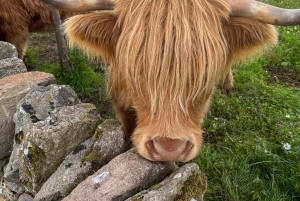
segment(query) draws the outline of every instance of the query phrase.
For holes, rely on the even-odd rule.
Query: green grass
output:
[[[247,200],[285,201],[300,200],[300,88],[287,88],[278,83],[274,87],[267,84],[268,75],[264,69],[268,66],[276,66],[280,68],[288,68],[300,73],[300,27],[295,27],[278,27],[279,37],[279,44],[257,59],[242,65],[234,70],[235,90],[229,97],[223,97],[218,90],[215,95],[210,111],[203,125],[205,142],[204,147],[199,156],[194,160],[208,177],[208,189],[204,200],[237,200],[242,201]],[[278,6],[294,8],[300,8],[300,1],[287,0],[289,1],[264,1]],[[284,148],[285,142],[291,145],[290,151]]]
[[[279,37],[279,44],[260,57],[250,62],[245,63],[234,70],[235,90],[228,98],[223,96],[217,91],[212,102],[211,108],[202,126],[204,130],[204,146],[199,156],[194,160],[208,178],[208,188],[204,200],[229,201],[246,201],[250,200],[279,201],[293,201],[300,200],[300,88],[289,88],[282,84],[268,85],[267,81],[269,76],[266,71],[266,67],[271,66],[295,70],[300,74],[300,26],[295,27],[278,27]],[[102,73],[94,73],[93,65],[76,50],[69,53],[76,70],[73,74],[62,73],[58,62],[45,64],[37,67],[36,63],[39,59],[34,51],[30,49],[26,52],[31,65],[37,70],[49,72],[55,75],[59,84],[69,84],[84,102],[94,102],[101,111],[106,102],[105,89],[105,80]],[[290,8],[300,8],[300,0],[279,1],[275,0],[264,0],[270,4]],[[284,143],[289,143],[291,147],[288,151],[284,147]],[[113,113],[107,113],[106,118],[114,117]]]

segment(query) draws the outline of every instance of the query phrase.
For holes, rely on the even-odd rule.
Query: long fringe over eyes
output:
[[[225,64],[227,55],[227,48],[225,39],[222,30],[222,20],[227,20],[229,12],[228,0],[146,0],[120,1],[116,0],[116,12],[119,16],[119,25],[122,30],[116,50],[116,64],[120,69],[128,87],[137,93],[141,99],[150,100],[150,110],[153,115],[157,111],[165,111],[170,114],[176,115],[183,112],[187,117],[191,105],[197,104],[196,102],[199,98],[210,94],[216,84],[223,74]]]

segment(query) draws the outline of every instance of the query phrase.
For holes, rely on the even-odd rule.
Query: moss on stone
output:
[[[129,199],[132,201],[142,201],[144,197],[144,195],[136,195],[132,197]]]
[[[94,150],[93,148],[89,153],[84,156],[81,161],[82,163],[86,161],[89,162],[93,162],[97,156],[97,155]]]
[[[202,200],[202,196],[205,191],[206,191],[207,186],[207,179],[205,175],[201,172],[197,173],[195,173],[190,176],[185,182],[183,187],[179,193],[174,200],[177,201],[183,201],[190,200],[193,198],[197,200]]]
[[[99,150],[95,150],[93,146],[92,146],[90,150],[91,151],[88,151],[82,159],[81,162],[85,162],[86,161],[90,162],[94,162],[98,155],[97,156],[97,152],[99,152]],[[94,138],[94,142],[99,142],[103,136],[103,132],[101,130],[97,129],[96,130],[93,137]]]
[[[44,151],[37,146],[35,144],[31,143],[31,147],[28,147],[29,152],[28,153],[28,158],[31,164],[33,164],[38,167],[41,166],[38,164],[42,164],[45,159],[45,155]]]
[[[29,171],[27,167],[24,168],[27,170],[23,171],[23,176],[22,176],[20,181],[22,186],[23,186],[27,189],[31,189],[33,188],[32,181],[32,175],[30,171]]]
[[[97,129],[96,130],[93,137],[94,137],[95,142],[101,141],[100,140],[103,136],[103,132],[101,130]]]
[[[25,187],[25,189],[28,189],[26,190],[31,189],[29,190],[33,189],[33,184],[30,182],[21,182],[21,185]]]
[[[164,185],[161,183],[157,183],[159,184],[156,184],[150,187],[149,190],[150,191],[156,190],[162,187]]]

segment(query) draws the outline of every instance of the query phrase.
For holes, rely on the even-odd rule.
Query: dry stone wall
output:
[[[21,201],[57,201],[61,200],[80,201],[86,200],[91,201],[107,201],[164,200],[168,201],[177,200],[202,200],[206,189],[206,178],[197,165],[192,163],[177,167],[174,163],[166,162],[151,162],[141,157],[131,146],[123,131],[121,124],[115,120],[101,120],[100,115],[94,105],[87,103],[82,103],[71,87],[64,85],[57,85],[53,75],[41,72],[28,72],[22,60],[18,59],[15,47],[8,43],[0,41],[0,190],[0,200]],[[191,181],[193,185],[188,186]]]

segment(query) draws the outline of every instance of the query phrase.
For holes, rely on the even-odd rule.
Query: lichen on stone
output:
[[[144,199],[144,195],[139,194],[137,195],[136,195],[130,198],[131,201],[142,201]]]
[[[28,146],[28,154],[27,156],[31,164],[34,164],[36,166],[41,166],[37,164],[42,164],[45,159],[45,155],[44,151],[37,146],[32,143],[29,143],[32,145]]]
[[[188,200],[195,199],[199,201],[202,200],[202,197],[206,190],[207,186],[207,179],[204,173],[200,172],[198,173],[194,173],[184,182],[184,186],[183,187],[177,195],[175,199],[173,200],[178,201],[184,201]]]
[[[150,191],[156,190],[162,187],[164,185],[161,183],[157,183],[159,184],[156,184],[149,188],[149,192]]]
[[[88,162],[93,162],[97,156],[97,155],[94,150],[92,146],[91,151],[88,152],[81,160],[82,163],[87,161]]]
[[[94,137],[95,142],[101,141],[99,140],[101,139],[103,135],[103,131],[102,131],[98,129],[96,129],[96,130],[93,137]]]
[[[82,162],[88,161],[89,162],[94,162],[97,157],[99,152],[101,151],[99,150],[95,150],[93,145],[90,149],[90,151],[88,151],[82,159]],[[94,142],[99,142],[103,136],[103,132],[101,130],[97,129],[96,130],[93,137],[94,138]]]

